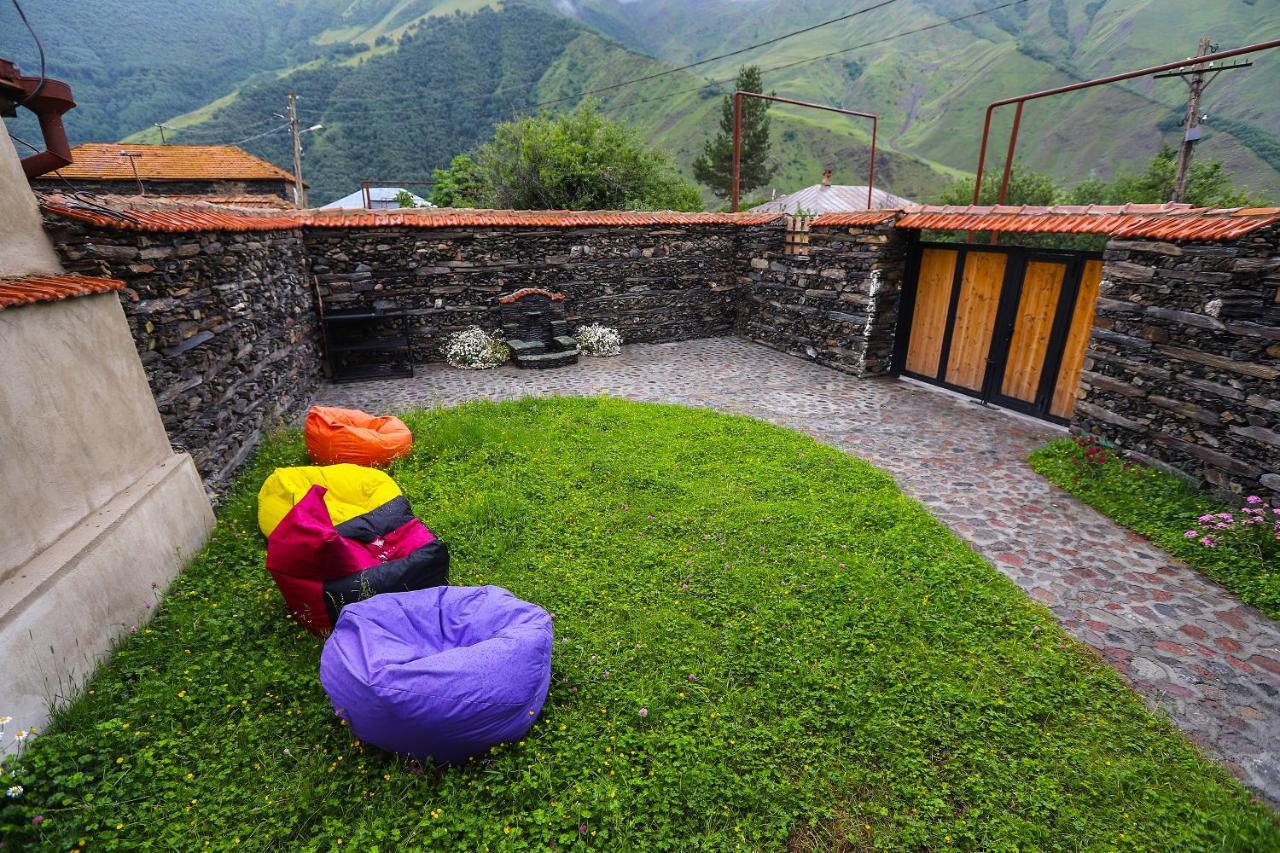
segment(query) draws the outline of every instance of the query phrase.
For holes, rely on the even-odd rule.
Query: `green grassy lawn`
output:
[[[1224,541],[1209,549],[1183,535],[1188,530],[1202,527],[1196,520],[1204,514],[1238,510],[1240,505],[1228,506],[1207,493],[1196,489],[1176,477],[1160,471],[1131,464],[1125,470],[1119,458],[1109,451],[1107,463],[1083,474],[1077,462],[1084,454],[1072,439],[1060,439],[1032,453],[1029,460],[1034,470],[1061,488],[1219,582],[1245,602],[1258,608],[1273,618],[1280,619],[1280,551],[1265,559],[1256,548],[1244,547]]]
[[[1140,703],[1113,671],[1061,632],[1051,617],[870,466],[786,429],[705,411],[590,399],[484,404],[409,414],[416,451],[391,469],[419,514],[452,547],[454,583],[502,585],[555,614],[554,682],[542,715],[526,738],[459,769],[424,768],[357,742],[334,715],[316,677],[320,643],[287,621],[284,604],[265,571],[253,496],[272,466],[303,463],[304,449],[295,433],[270,440],[227,504],[211,543],[164,597],[153,622],[128,638],[82,696],[40,735],[5,785],[22,783],[26,793],[0,806],[5,849],[178,849],[427,849],[831,850],[868,848],[1258,850],[1280,847],[1280,821]]]

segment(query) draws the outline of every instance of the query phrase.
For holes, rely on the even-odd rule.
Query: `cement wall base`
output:
[[[163,590],[206,541],[215,521],[193,462],[187,454],[174,454],[145,474],[13,572],[0,589],[0,714],[14,717],[7,732],[46,726],[52,709],[73,698],[91,674],[133,625],[142,630]],[[11,752],[14,744],[11,737],[0,749],[0,754]]]

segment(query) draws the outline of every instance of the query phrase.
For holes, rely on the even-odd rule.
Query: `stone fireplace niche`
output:
[[[524,288],[499,299],[504,337],[511,350],[512,360],[518,368],[546,369],[575,364],[578,360],[579,351],[576,342],[569,334],[563,306],[564,295],[539,288]]]

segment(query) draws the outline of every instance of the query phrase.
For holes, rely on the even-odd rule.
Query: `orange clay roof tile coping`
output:
[[[69,298],[118,290],[126,286],[122,280],[74,275],[35,275],[16,279],[0,279],[0,309],[42,302],[53,302]]]
[[[101,226],[140,231],[177,233],[199,231],[267,231],[300,228],[443,228],[498,227],[528,228],[639,227],[658,225],[721,224],[759,225],[781,218],[781,214],[735,214],[711,213],[603,211],[522,211],[437,209],[399,212],[322,212],[318,210],[265,211],[235,210],[223,205],[144,198],[113,199],[106,206],[120,214],[114,216],[99,207],[86,205],[76,199],[48,195],[41,204],[44,212]]]
[[[160,181],[168,180],[293,181],[293,175],[288,171],[232,145],[162,145],[131,143],[84,143],[71,149],[72,163],[57,170],[57,176],[71,180],[133,181],[137,178]]]
[[[1217,209],[1170,203],[1039,207],[1025,206],[920,206],[907,209],[895,225],[900,228],[915,229],[1034,233],[1069,233],[1105,235],[1113,237],[1141,237],[1167,239],[1210,240],[1236,239],[1262,227],[1280,222],[1280,208]]]
[[[302,228],[572,228],[715,224],[753,226],[782,220],[783,214],[598,211],[541,211],[426,209],[385,212],[324,211],[316,209],[283,211],[238,209],[195,201],[140,197],[103,196],[94,207],[71,197],[47,195],[42,204],[45,212],[102,226],[140,231],[176,233],[203,231],[269,231]],[[1211,209],[1172,204],[1131,204],[1045,207],[1014,206],[915,206],[902,210],[881,210],[823,214],[810,223],[818,227],[854,227],[882,224],[896,219],[896,228],[1014,233],[1071,233],[1104,235],[1113,237],[1200,240],[1235,240],[1257,229],[1280,222],[1280,208]]]

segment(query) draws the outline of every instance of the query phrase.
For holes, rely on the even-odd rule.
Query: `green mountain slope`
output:
[[[160,141],[151,123],[162,120],[181,129],[169,139],[231,143],[273,129],[289,88],[299,91],[304,122],[325,127],[306,137],[305,171],[320,201],[349,191],[364,178],[417,179],[487,136],[495,122],[535,108],[573,108],[579,93],[741,47],[872,5],[839,0],[259,0],[46,0],[31,13],[48,47],[51,74],[70,81],[82,106],[67,117],[72,140],[131,138]],[[871,111],[881,115],[877,184],[908,197],[931,200],[951,176],[973,171],[985,104],[998,98],[1188,55],[1204,33],[1228,47],[1280,36],[1280,0],[1035,0],[913,34],[909,31],[999,5],[1005,0],[896,0],[886,7],[748,53],[597,96],[605,112],[635,124],[649,141],[671,153],[685,172],[718,119],[719,100],[740,63],[761,64],[768,87],[779,94]],[[1024,116],[1019,160],[1069,183],[1145,164],[1162,141],[1176,142],[1186,90],[1181,81],[1145,79],[1030,104]],[[1280,199],[1280,117],[1273,94],[1280,89],[1280,51],[1256,55],[1253,68],[1225,74],[1211,87],[1203,108],[1210,116],[1200,155],[1222,160],[1257,195]],[[779,174],[763,196],[811,184],[829,166],[840,183],[864,183],[870,130],[866,122],[778,105],[772,112]],[[8,7],[0,7],[0,32],[24,36],[2,49],[33,69],[32,50]],[[290,159],[286,136],[278,133],[250,139],[244,146],[286,166]],[[995,167],[1000,166],[1011,110],[995,121]],[[9,125],[25,135],[35,131],[21,122]]]
[[[126,0],[39,0],[25,3],[28,17],[45,46],[48,76],[70,82],[79,106],[65,119],[72,142],[114,140],[223,96],[255,75],[315,60],[336,61],[368,47],[342,42],[315,44],[312,39],[337,25],[360,26],[375,24],[398,0]],[[10,3],[0,4],[0,55],[17,61],[29,75],[39,72],[35,47]],[[11,124],[15,133],[34,134],[34,120],[24,117]]]
[[[472,14],[434,16],[403,27],[394,45],[359,56],[355,62],[307,63],[287,73],[260,75],[231,95],[169,122],[173,142],[238,142],[284,105],[288,90],[297,91],[303,124],[324,126],[305,137],[304,173],[312,186],[311,201],[322,203],[355,190],[364,179],[419,180],[430,178],[433,169],[487,138],[497,122],[538,108],[538,104],[669,67],[624,48],[564,16],[528,6],[511,5],[499,11],[484,7]],[[705,81],[688,73],[663,78],[636,98],[637,90],[623,89],[601,100],[602,108],[636,126],[647,139],[671,153],[686,172],[708,128],[718,119],[719,100],[687,92]],[[822,168],[815,152],[845,150],[851,182],[868,167],[866,128],[842,136],[800,123],[792,130],[784,120],[779,132],[796,141],[782,159],[792,182],[812,183]],[[883,179],[918,195],[938,185],[942,175],[913,158],[886,152],[877,161]],[[241,142],[246,149],[282,165],[291,162],[288,135],[280,130]],[[134,137],[159,141],[154,130]],[[395,17],[384,17],[380,37]],[[275,118],[264,129],[281,125]]]
[[[934,23],[1000,5],[996,0],[900,0],[892,5],[810,33],[697,69],[710,79],[730,78],[744,60],[764,67],[766,83],[780,94],[878,112],[892,147],[963,171],[974,169],[985,105],[993,100],[1191,55],[1200,36],[1210,35],[1225,48],[1280,37],[1280,0],[1036,0],[913,35],[895,36]],[[1146,163],[1163,140],[1175,143],[1186,94],[1182,81],[1149,78],[1034,103],[1025,112],[1019,155],[1030,166],[1071,182],[1092,175],[1108,177],[1121,165]],[[680,65],[851,12],[844,0],[648,0],[623,3],[616,0],[567,0],[570,12],[632,47]],[[1280,51],[1256,55],[1254,68],[1226,73],[1212,85],[1202,107],[1210,116],[1200,154],[1222,160],[1256,192],[1280,199],[1280,112],[1275,110],[1275,92],[1280,91]],[[820,54],[885,39],[889,40],[824,60],[769,70]],[[1011,110],[996,121],[996,134],[1007,133]],[[838,132],[840,119],[820,116],[814,120]]]

